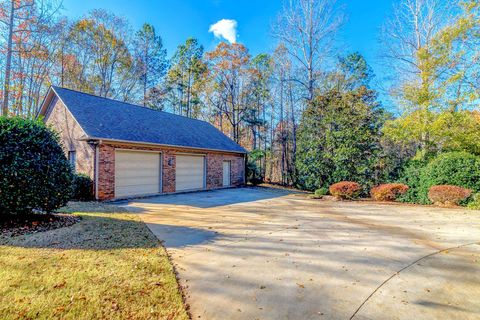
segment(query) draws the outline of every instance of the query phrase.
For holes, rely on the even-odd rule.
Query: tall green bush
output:
[[[471,154],[466,152],[451,152],[447,153],[441,154],[428,163],[428,164],[422,172],[420,178],[420,183],[418,195],[418,203],[430,203],[428,196],[428,190],[435,185],[452,185],[470,189],[476,192],[480,192],[480,157]]]
[[[261,150],[256,149],[251,151],[248,155],[246,166],[247,178],[247,182],[248,182],[255,185],[263,182],[263,177],[262,177],[260,169],[257,164],[265,155]]]
[[[408,186],[409,188],[406,193],[398,197],[397,201],[412,203],[417,203],[419,198],[419,189],[421,182],[421,176],[423,171],[428,163],[429,162],[423,159],[421,160],[410,160],[403,166],[402,171],[400,175],[399,182]]]
[[[89,176],[85,174],[79,173],[81,174],[77,174],[74,176],[73,185],[73,190],[72,199],[76,200],[85,201],[93,200],[93,182]]]
[[[27,120],[16,117],[12,118],[0,117],[0,215],[9,214],[30,214],[34,209],[49,212],[64,205],[70,199],[72,186],[72,174],[70,165],[65,156],[60,145],[58,135],[46,126],[41,121]]]
[[[429,188],[435,185],[452,185],[470,189],[476,192],[480,192],[480,157],[471,154],[466,152],[449,152],[440,154],[429,161],[425,160],[411,160],[405,166],[399,181],[409,186],[410,188],[407,193],[400,198],[401,201],[425,204],[431,203],[428,197]]]
[[[362,87],[354,91],[344,92],[332,90],[320,96],[317,96],[311,105],[307,107],[302,116],[298,132],[296,163],[298,186],[308,190],[315,190],[343,180],[357,181],[367,189],[375,183],[375,176],[374,169],[380,155],[380,129],[385,118],[385,113],[376,100],[376,95],[374,91]]]

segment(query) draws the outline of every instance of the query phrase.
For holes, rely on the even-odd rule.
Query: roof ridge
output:
[[[161,110],[157,110],[144,106],[128,102],[118,100],[110,98],[100,96],[93,94],[80,91],[64,87],[52,85],[53,89],[57,88],[70,91],[81,94],[91,96],[97,98],[103,99],[120,103],[129,105],[135,107],[146,109],[150,111],[163,113],[175,116],[186,118],[192,120],[199,121],[211,125],[213,125],[208,122],[204,120],[188,117],[189,116],[180,115],[173,113]]]

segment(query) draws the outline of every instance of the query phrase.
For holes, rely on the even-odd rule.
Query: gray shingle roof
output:
[[[189,118],[114,100],[100,97],[64,88],[53,86],[54,91],[70,111],[89,137],[136,142],[140,142],[183,147],[245,153],[244,149],[212,125],[204,121]]]

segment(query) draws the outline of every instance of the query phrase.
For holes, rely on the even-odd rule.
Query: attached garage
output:
[[[161,193],[161,158],[159,152],[130,151],[131,150],[115,150],[115,197],[117,198],[156,194]]]
[[[59,87],[50,87],[38,113],[45,123],[57,130],[66,154],[76,155],[69,157],[77,172],[86,174],[92,179],[93,185],[92,192],[97,200],[114,200],[161,194],[241,186],[245,184],[245,170],[246,150],[211,124],[207,122],[110,99]]]
[[[175,189],[177,191],[181,191],[200,190],[205,189],[205,155],[194,155],[192,154],[184,155],[176,154],[176,166]]]

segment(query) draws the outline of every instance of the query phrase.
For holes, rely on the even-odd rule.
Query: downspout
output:
[[[248,184],[247,183],[247,164],[248,158],[246,157],[248,157],[247,153],[245,153],[244,156],[244,185]]]
[[[89,140],[88,143],[89,144],[94,148],[94,192],[95,200],[99,201],[98,192],[99,172],[99,145],[102,141],[93,140]]]
[[[99,172],[98,174],[99,168],[99,144],[98,141],[95,145],[95,163],[94,167],[95,183],[95,200],[99,200],[98,192],[98,188]]]

